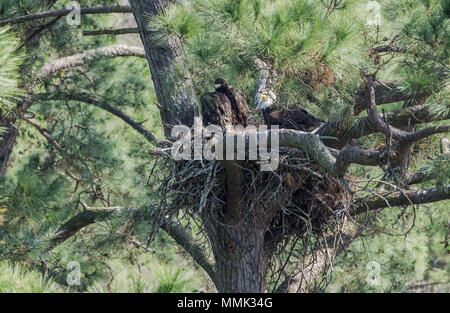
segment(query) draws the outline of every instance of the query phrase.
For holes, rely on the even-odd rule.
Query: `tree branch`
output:
[[[116,57],[133,56],[138,57],[145,58],[145,52],[143,48],[137,47],[132,47],[124,45],[113,45],[104,47],[88,50],[82,53],[62,58],[51,62],[45,65],[38,71],[37,76],[40,78],[45,78],[57,72],[65,70],[76,66],[80,66],[86,63],[87,61],[102,57],[110,57],[108,58]]]
[[[34,101],[62,101],[67,100],[78,101],[93,105],[107,111],[123,120],[125,122],[141,134],[151,143],[157,146],[161,144],[152,133],[142,126],[142,124],[131,117],[122,111],[115,107],[107,103],[107,101],[100,99],[98,99],[86,93],[55,94],[45,93],[33,95]]]
[[[415,190],[397,191],[384,194],[380,196],[376,196],[365,200],[352,212],[352,216],[374,210],[382,209],[388,207],[429,203],[446,200],[450,199],[450,184],[422,190]]]
[[[397,139],[403,142],[410,142],[417,141],[424,138],[437,133],[442,133],[450,131],[450,125],[436,126],[432,126],[421,130],[416,132],[408,132],[389,125],[387,121],[383,117],[378,114],[376,107],[376,97],[374,85],[374,77],[368,76],[367,78],[368,82],[366,98],[366,108],[368,116],[371,122],[377,130],[386,135],[386,137],[391,138]]]
[[[432,179],[436,177],[435,176],[430,170],[429,172],[429,168],[423,168],[408,174],[406,178],[405,185],[410,185],[419,184]]]
[[[52,145],[60,152],[65,155],[66,155],[65,151],[64,150],[59,143],[55,140],[53,138],[49,132],[48,130],[41,126],[39,122],[36,119],[32,118],[24,118],[24,120],[37,129],[46,140]]]
[[[102,211],[84,210],[73,217],[61,226],[59,228],[56,232],[54,237],[50,240],[49,251],[53,250],[57,245],[61,244],[70,238],[83,228],[92,224],[96,222],[100,218],[105,218],[111,215],[112,212],[108,211]]]
[[[166,219],[160,227],[170,236],[174,239],[176,243],[180,245],[195,261],[199,265],[204,269],[211,279],[217,287],[217,280],[216,273],[213,266],[204,252],[202,248],[195,243],[195,241],[189,233],[185,231],[182,226],[170,220]]]
[[[450,131],[450,125],[440,125],[438,126],[431,126],[412,133],[408,133],[405,137],[406,140],[411,142],[412,141],[417,141],[432,135],[435,134],[441,133],[445,133]]]
[[[70,219],[59,228],[51,241],[49,251],[70,238],[80,230],[85,227],[95,223],[97,220],[107,218],[114,214],[118,214],[122,210],[133,210],[138,219],[144,220],[149,219],[149,216],[147,208],[143,209],[129,208],[120,208],[114,207],[114,209],[106,208],[99,208],[93,209],[89,208],[79,213]],[[214,283],[216,283],[216,274],[213,266],[201,247],[197,245],[192,237],[182,226],[175,222],[168,219],[165,219],[160,227],[179,245],[194,259],[196,263],[202,267]]]
[[[376,97],[376,104],[379,105],[397,102],[401,101],[405,101],[411,98],[411,95],[404,90],[400,89],[397,82],[389,81],[382,81],[374,84],[375,91]],[[356,97],[354,107],[354,111],[355,115],[359,115],[366,107],[366,91],[365,87],[356,92]]]
[[[422,104],[388,112],[387,111],[384,115],[378,114],[380,119],[384,118],[388,123],[394,127],[399,128],[438,121],[450,119],[450,110],[447,110],[445,114],[440,115],[433,112],[433,108],[436,104]],[[323,125],[317,133],[322,136],[328,136],[337,138],[337,140],[325,139],[324,142],[328,145],[333,147],[340,148],[349,143],[352,139],[366,136],[378,132],[378,131],[371,121],[370,117],[366,116],[365,117],[361,117],[349,128],[342,129],[337,121],[337,123],[331,123],[329,122]]]
[[[402,52],[406,52],[406,49],[392,45],[391,43],[390,45],[386,45],[374,47],[372,50],[372,51],[376,53],[391,52],[401,53]]]
[[[89,36],[108,35],[112,35],[131,34],[138,34],[139,32],[138,28],[123,28],[121,29],[114,29],[94,30],[83,30],[82,35],[85,36]],[[144,54],[145,56],[145,51]]]
[[[25,38],[24,42],[20,47],[19,49],[27,42],[31,40],[37,36],[45,30],[52,27],[53,26],[61,19],[61,16],[57,16],[59,17],[56,17],[52,20],[49,22],[45,24],[40,26],[29,35]]]
[[[233,135],[236,137],[243,136],[243,139],[233,138],[234,142],[238,142],[242,140],[249,144],[250,137],[257,138],[267,138],[268,147],[275,149],[282,147],[298,148],[306,152],[326,171],[331,175],[336,177],[340,177],[344,176],[348,168],[352,163],[364,165],[375,166],[386,164],[390,158],[392,160],[397,158],[401,155],[401,151],[393,150],[382,150],[378,151],[363,149],[351,145],[341,150],[331,152],[329,148],[324,145],[319,136],[311,133],[288,129],[279,129],[275,130],[269,130],[263,131],[249,132]],[[272,147],[271,144],[278,137],[278,147]],[[273,135],[276,138],[272,139]]]
[[[71,9],[60,9],[58,10],[50,11],[31,14],[23,16],[2,21],[0,21],[0,27],[10,24],[15,24],[41,19],[52,17],[59,17],[68,15],[75,10]],[[94,14],[117,13],[132,13],[132,9],[128,6],[104,6],[100,7],[89,7],[80,9],[80,14],[83,15]]]

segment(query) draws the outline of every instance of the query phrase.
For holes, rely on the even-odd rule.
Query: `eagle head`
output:
[[[265,110],[271,108],[274,104],[276,101],[276,95],[271,91],[269,90],[265,92],[264,91],[260,92],[256,98],[255,97],[256,108],[261,110]]]
[[[224,88],[228,87],[228,84],[226,80],[222,78],[217,78],[214,83],[215,87],[215,89],[216,91]]]

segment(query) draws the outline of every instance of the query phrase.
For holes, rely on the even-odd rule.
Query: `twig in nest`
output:
[[[214,176],[214,178],[215,178],[216,172],[218,165],[218,163],[213,163],[212,170],[209,172],[205,187],[204,187],[201,198],[198,212],[201,213],[204,208],[205,207],[208,196],[212,189],[213,188],[215,179],[210,179]]]

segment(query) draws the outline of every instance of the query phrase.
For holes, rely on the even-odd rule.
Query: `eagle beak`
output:
[[[215,84],[215,89],[221,88],[222,86],[222,84]]]
[[[260,94],[260,96],[259,97],[263,99],[269,97],[265,94]]]

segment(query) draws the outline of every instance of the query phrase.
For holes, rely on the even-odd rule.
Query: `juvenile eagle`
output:
[[[225,79],[221,78],[215,79],[215,89],[217,93],[225,94],[231,103],[233,118],[233,125],[242,125],[246,127],[248,123],[249,111],[247,103],[245,96],[240,93],[229,86]]]
[[[280,129],[290,129],[303,131],[310,132],[319,127],[323,121],[315,117],[305,110],[301,108],[289,109],[278,110],[272,106],[274,102],[270,101],[263,101],[257,108],[262,110],[265,122],[266,125],[270,126],[274,125],[278,125]]]
[[[234,117],[231,102],[224,93],[219,92],[215,91],[217,92],[207,93],[202,95],[200,101],[201,99],[201,107],[203,122],[204,126],[213,125],[217,125],[224,129],[229,125],[233,124]]]

